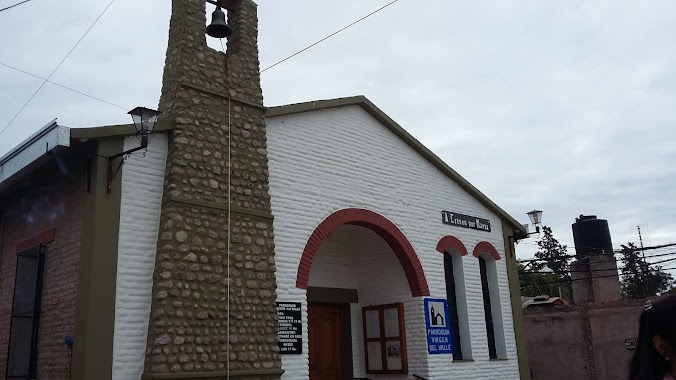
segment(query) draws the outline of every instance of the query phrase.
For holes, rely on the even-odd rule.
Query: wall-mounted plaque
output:
[[[625,339],[625,348],[628,350],[636,350],[638,338],[632,338],[628,339]]]
[[[301,308],[301,303],[289,302],[277,302],[278,324],[278,342],[280,350],[280,354],[302,354],[302,331]]]
[[[442,219],[442,223],[455,226],[491,232],[491,228],[490,221],[487,219],[480,218],[457,213],[449,211],[441,211]]]
[[[425,298],[424,301],[424,307],[426,326],[428,349],[428,354],[452,354],[451,332],[447,310],[448,310],[448,303],[446,299]]]

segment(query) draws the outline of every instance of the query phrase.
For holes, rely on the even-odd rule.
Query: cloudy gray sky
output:
[[[266,106],[363,94],[511,214],[526,223],[526,212],[536,207],[545,211],[544,222],[564,244],[572,245],[571,224],[580,213],[596,214],[609,220],[615,246],[636,239],[636,225],[643,225],[646,244],[676,242],[676,148],[676,27],[673,21],[676,1],[580,0],[501,1],[401,0],[394,5],[316,47],[262,74]],[[2,154],[55,117],[71,128],[130,122],[125,111],[139,105],[155,107],[158,101],[170,10],[169,0],[117,0],[56,73],[51,80],[119,105],[120,109],[47,84],[0,137],[0,150]],[[46,78],[106,6],[109,0],[32,1],[0,13],[0,62]],[[266,67],[389,2],[385,0],[259,0],[261,66]],[[4,127],[39,86],[42,81],[0,66],[0,129]],[[518,244],[519,257],[533,255],[535,238]],[[20,0],[0,0],[1,9]]]

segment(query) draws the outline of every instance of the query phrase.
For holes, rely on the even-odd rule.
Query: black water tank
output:
[[[572,226],[575,247],[577,255],[586,255],[602,253],[611,253],[613,249],[609,228],[607,220],[599,219],[594,215],[584,216],[586,215],[580,215]]]

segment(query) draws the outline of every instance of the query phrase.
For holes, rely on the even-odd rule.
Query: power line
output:
[[[0,9],[0,12],[7,10],[20,5],[28,2],[32,0],[25,0],[21,2],[8,7],[7,7]]]
[[[638,247],[632,249],[639,252],[643,251],[652,250],[676,246],[676,243],[670,243],[666,244],[646,247],[642,248]],[[597,249],[599,248],[590,246],[578,245],[577,248],[584,248],[592,250],[591,254],[598,253]],[[517,244],[522,244],[534,246],[539,248],[539,244],[535,243],[525,242],[520,242]],[[624,249],[614,248],[612,252],[616,253],[620,253],[624,251]],[[574,245],[571,247],[567,244],[564,245],[568,248],[574,249],[576,248]],[[565,241],[557,239],[560,243],[561,241],[566,242]],[[570,256],[575,256],[574,254]]]
[[[676,246],[676,243],[669,243],[667,244],[658,245],[654,246],[651,246],[643,248],[635,248],[632,250],[637,251],[651,250],[669,247]],[[619,250],[614,251],[619,253],[625,250],[623,249]]]
[[[123,107],[113,103],[91,95],[58,83],[52,81],[34,74],[6,64],[1,62],[0,61],[0,65],[8,68],[25,74],[45,81],[49,83],[73,92],[107,104],[124,110],[129,110],[130,108]]]
[[[562,258],[577,258],[581,257],[592,256],[600,254],[611,254],[601,251],[595,252],[590,252],[584,255],[567,255],[559,256]],[[670,243],[666,244],[644,248],[643,251],[653,250],[676,246],[676,243]],[[518,260],[522,263],[545,261],[548,259],[535,258],[531,259]],[[650,258],[676,254],[676,252],[669,252],[671,253],[656,254],[650,255],[646,255],[646,258]],[[617,250],[613,251],[614,255],[624,252],[626,250]],[[632,250],[635,251],[641,251],[640,247]],[[615,259],[620,260],[621,258]]]
[[[69,56],[86,36],[106,12],[115,1],[116,0],[111,0],[109,4],[106,7],[99,15],[76,43],[49,75],[43,82],[40,86],[26,102],[2,130],[0,130],[0,135],[2,135],[7,129],[21,113],[31,101],[44,86],[47,82],[61,66]]]
[[[357,20],[346,26],[334,32],[310,45],[287,57],[264,69],[259,72],[262,73],[290,59],[317,45],[351,27],[366,19],[390,6],[399,1],[400,0],[394,0],[389,3],[381,7]]]
[[[583,278],[573,279],[565,279],[534,284],[531,284],[521,285],[521,287],[533,285],[543,285],[563,283],[571,283],[575,281],[583,281],[601,278],[619,277],[619,274],[610,274],[612,275],[592,276]],[[676,267],[672,267],[668,268],[663,268],[663,270],[671,270],[676,269]]]
[[[579,272],[605,272],[614,270],[612,267],[607,269],[591,269],[571,270],[569,268],[566,272],[574,273]],[[548,274],[557,274],[553,271],[529,270],[524,270],[519,270],[519,273],[525,273]],[[648,266],[661,264],[669,262],[676,261],[676,257],[671,258],[652,263],[647,263]],[[624,267],[615,268],[621,271]],[[670,253],[670,256],[676,254],[676,252]]]
[[[279,65],[312,48],[338,34],[383,10],[399,1],[400,0],[394,0],[389,3],[364,16],[342,28],[326,36],[315,42],[292,54],[261,70],[256,74],[252,75],[232,84],[231,86],[235,86],[253,78],[257,75],[259,75]],[[199,104],[191,104],[175,111],[160,118],[159,120],[164,120],[179,114],[181,112],[196,106]]]
[[[609,268],[607,269],[592,269],[570,270],[566,270],[567,273],[572,273],[593,272],[606,272],[616,270],[622,271],[624,268]],[[526,274],[552,274],[556,275],[556,273],[552,271],[530,270],[520,270],[519,273]],[[671,258],[663,260],[653,263],[648,263],[648,265],[655,265],[670,262],[676,261],[676,256],[675,258]],[[662,270],[666,270],[669,268],[662,268]],[[676,254],[676,252],[670,254]]]
[[[655,262],[650,263],[646,262],[647,265],[655,265],[659,264],[676,260],[676,258],[670,258],[672,259],[667,259]]]

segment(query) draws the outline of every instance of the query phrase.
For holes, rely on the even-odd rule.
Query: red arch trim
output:
[[[441,254],[450,249],[458,251],[463,257],[468,254],[467,250],[464,244],[457,238],[453,236],[449,235],[442,238],[438,243],[436,248]]]
[[[405,273],[413,297],[429,296],[430,294],[427,282],[420,262],[412,246],[400,230],[390,221],[377,213],[363,209],[344,209],[333,213],[317,226],[306,243],[298,268],[296,288],[307,289],[310,271],[313,261],[322,243],[331,231],[342,225],[356,225],[370,229],[386,241],[398,259]]]
[[[482,241],[476,245],[473,251],[473,255],[478,258],[479,258],[481,253],[484,252],[488,253],[494,260],[500,260],[501,258],[497,250],[492,244],[485,241]]]

